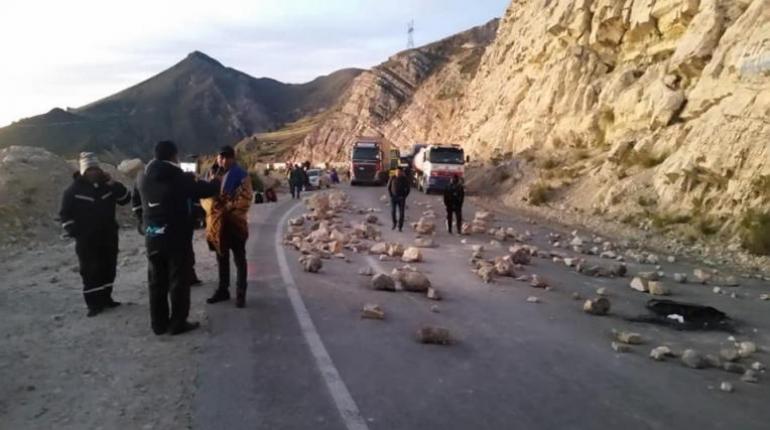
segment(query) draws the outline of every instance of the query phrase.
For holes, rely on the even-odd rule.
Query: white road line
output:
[[[286,212],[281,219],[276,229],[275,244],[279,267],[291,304],[302,330],[303,335],[314,358],[317,366],[340,414],[342,420],[348,430],[368,430],[368,426],[360,414],[357,406],[327,351],[302,298],[289,268],[283,245],[282,234],[283,226],[285,226],[291,213],[299,206],[298,202]]]

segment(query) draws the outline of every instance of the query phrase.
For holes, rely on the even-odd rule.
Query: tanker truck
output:
[[[414,182],[419,190],[428,193],[435,191],[444,191],[449,184],[453,176],[463,177],[465,158],[463,149],[459,146],[455,145],[446,145],[432,144],[421,148],[413,158]]]

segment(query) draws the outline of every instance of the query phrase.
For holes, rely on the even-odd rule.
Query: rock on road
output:
[[[768,428],[770,391],[766,384],[745,384],[732,377],[737,392],[728,394],[719,390],[720,382],[732,376],[719,370],[692,370],[673,359],[662,363],[649,359],[650,349],[663,344],[706,347],[726,340],[728,333],[684,333],[653,325],[627,322],[618,316],[642,313],[646,296],[627,287],[631,278],[590,278],[549,260],[535,260],[525,273],[545,276],[554,288],[548,292],[508,278],[486,285],[470,271],[471,244],[484,244],[492,256],[488,235],[450,236],[444,232],[441,198],[413,193],[408,201],[407,222],[416,222],[428,203],[437,214],[437,247],[421,249],[425,261],[417,264],[444,298],[437,302],[414,293],[374,291],[368,287],[371,278],[357,274],[366,265],[385,274],[404,264],[398,260],[382,261],[363,254],[350,253],[351,263],[340,259],[325,260],[320,274],[305,273],[297,260],[300,253],[276,243],[289,218],[303,214],[303,205],[291,200],[253,207],[251,218],[251,235],[248,246],[250,280],[246,310],[237,310],[229,303],[207,307],[211,334],[203,348],[194,407],[193,427],[200,429],[360,429],[568,429]],[[403,233],[389,230],[389,207],[380,201],[383,188],[342,188],[358,208],[377,208],[385,241],[411,245],[415,236],[408,226]],[[278,263],[284,254],[290,274],[330,362],[322,364],[307,340],[307,322],[297,316]],[[588,298],[603,286],[614,306],[609,317],[594,317],[582,312],[583,302],[572,300],[574,292]],[[769,322],[757,303],[738,305],[722,301],[718,305],[730,315],[746,310],[745,322],[759,329],[761,345]],[[418,328],[427,324],[448,328],[457,341],[451,346],[422,345],[413,338]],[[618,354],[610,348],[613,328],[637,332],[649,342],[631,348],[632,353]],[[678,290],[687,300],[705,302],[716,300],[709,287],[687,285]],[[504,225],[531,232],[544,248],[547,229],[510,218]],[[377,303],[387,316],[382,320],[361,318],[361,308],[368,303]],[[351,403],[357,416],[340,413],[340,387]],[[362,222],[365,215],[345,214],[347,221]],[[329,387],[330,369],[342,379]],[[469,203],[463,214],[469,221],[475,212]],[[537,304],[528,303],[529,296],[538,296]],[[756,358],[761,362],[767,355],[759,352]]]

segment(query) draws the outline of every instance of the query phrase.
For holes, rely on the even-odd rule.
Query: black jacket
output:
[[[191,241],[194,224],[194,203],[200,199],[214,196],[219,193],[220,184],[217,180],[210,182],[198,181],[192,173],[186,173],[173,163],[156,160],[152,160],[137,178],[133,201],[133,211],[142,224],[141,228],[146,235],[151,238],[163,237],[180,245]]]
[[[449,183],[451,184],[444,190],[444,203],[447,208],[455,209],[462,208],[464,200],[464,186],[459,182],[456,184]]]
[[[391,198],[405,198],[409,195],[411,188],[409,177],[405,176],[394,176],[390,178],[387,186],[389,194]]]
[[[123,205],[127,204],[131,198],[131,193],[121,183],[110,180],[107,176],[96,183],[91,183],[78,173],[73,176],[74,181],[64,192],[59,216],[63,227],[68,235],[77,239],[83,239],[98,238],[107,233],[113,234],[119,228],[116,219],[116,204]]]

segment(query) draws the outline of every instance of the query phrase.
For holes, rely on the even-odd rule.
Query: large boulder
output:
[[[403,251],[403,254],[401,258],[403,262],[410,263],[421,262],[423,258],[422,253],[419,248],[415,247],[410,247]]]
[[[431,282],[423,273],[415,271],[402,271],[400,275],[400,284],[405,291],[414,292],[426,293],[431,286]]]
[[[371,284],[372,289],[382,291],[396,291],[395,281],[392,277],[384,273],[380,273],[375,275],[372,279]]]

